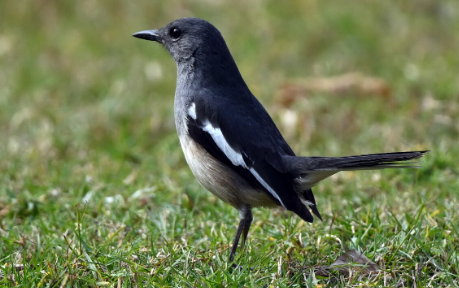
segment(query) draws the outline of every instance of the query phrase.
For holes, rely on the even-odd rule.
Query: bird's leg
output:
[[[240,236],[241,236],[242,233],[242,243],[240,251],[241,250],[242,251],[245,245],[247,238],[248,232],[250,228],[253,218],[250,205],[246,204],[248,205],[245,205],[239,210],[241,218],[233,243],[233,244],[230,255],[230,262],[233,262],[236,252]]]
[[[253,216],[250,208],[246,213],[245,217],[245,221],[243,229],[241,251],[242,251],[245,246],[245,245],[248,235],[249,230],[253,219]]]

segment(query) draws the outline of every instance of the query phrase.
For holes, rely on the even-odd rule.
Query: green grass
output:
[[[192,3],[177,1],[155,1],[67,2],[26,0],[0,2],[0,221],[0,286],[37,287],[296,287],[350,287],[442,287],[459,285],[459,219],[458,214],[459,168],[458,127],[459,5],[456,0],[382,1],[252,1],[196,1]],[[237,211],[217,199],[198,185],[185,162],[175,132],[172,112],[176,70],[174,62],[165,50],[158,45],[132,38],[131,34],[140,30],[158,28],[177,18],[186,16],[200,17],[210,21],[221,30],[249,86],[275,119],[292,147],[298,154],[332,156],[424,149],[432,150],[421,162],[423,168],[417,169],[340,173],[318,185],[314,191],[324,221],[309,224],[283,210],[256,209],[244,257],[237,260],[243,269],[231,270],[228,263],[229,249],[239,221]],[[279,104],[277,90],[288,81],[302,82],[305,77],[327,77],[356,72],[386,80],[391,90],[387,96],[353,93],[309,93],[288,109],[299,119],[293,127],[284,126],[286,109]],[[347,249],[357,249],[378,264],[383,273],[376,277],[346,276],[333,271],[330,277],[319,276],[316,269],[331,265]]]

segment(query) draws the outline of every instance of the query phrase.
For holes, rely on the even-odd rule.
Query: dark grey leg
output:
[[[233,244],[230,255],[229,262],[233,262],[236,252],[240,236],[241,236],[242,233],[242,243],[240,251],[241,250],[242,251],[245,245],[247,238],[248,232],[250,228],[253,218],[250,205],[246,205],[241,209],[239,210],[241,217],[241,219],[234,239]]]

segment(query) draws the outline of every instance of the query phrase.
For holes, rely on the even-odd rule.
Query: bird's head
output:
[[[162,44],[170,53],[178,64],[181,62],[197,58],[207,58],[212,55],[221,54],[228,51],[226,45],[220,32],[211,24],[204,20],[196,18],[181,18],[170,23],[164,27],[156,30],[145,30],[133,34],[133,36],[138,38],[157,42]]]

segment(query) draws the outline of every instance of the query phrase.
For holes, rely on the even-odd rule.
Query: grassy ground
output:
[[[243,1],[197,1],[190,3],[179,1],[26,1],[0,2],[0,246],[0,286],[39,287],[167,287],[301,287],[398,286],[425,287],[458,286],[459,260],[458,190],[459,78],[459,5],[456,0],[382,1]],[[232,271],[227,263],[231,241],[238,223],[238,212],[219,201],[197,184],[185,162],[175,134],[172,111],[176,69],[171,57],[158,45],[132,38],[132,32],[160,27],[182,16],[195,16],[209,20],[221,30],[249,86],[273,116],[297,154],[332,156],[421,149],[433,150],[421,162],[422,168],[416,170],[340,173],[315,188],[316,199],[325,221],[310,225],[283,210],[257,209],[244,258],[238,260],[244,269]],[[385,80],[388,90],[384,93],[359,93],[358,89],[340,93],[311,91],[286,108],[281,105],[279,89],[310,77],[336,76],[350,72],[356,72]],[[330,277],[320,276],[316,269],[328,266],[347,249],[356,249],[374,261],[383,272],[378,276],[364,277],[333,272]]]

